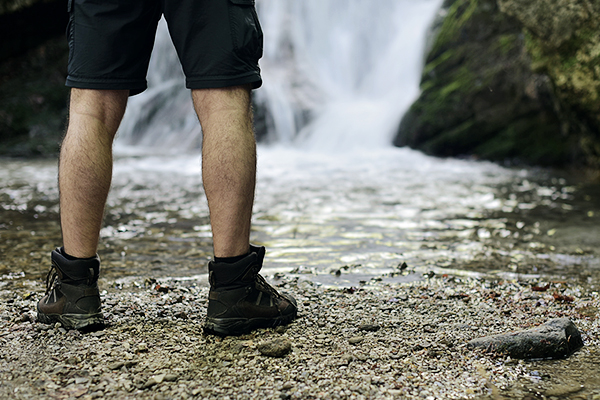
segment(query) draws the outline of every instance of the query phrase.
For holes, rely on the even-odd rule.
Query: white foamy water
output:
[[[368,0],[257,0],[257,6],[265,37],[264,57],[260,61],[264,83],[263,87],[254,93],[256,105],[267,112],[268,141],[309,150],[337,152],[355,149],[386,147],[390,145],[402,115],[417,96],[427,29],[440,5],[440,0],[378,0],[376,4]],[[117,149],[121,151],[166,151],[179,152],[200,147],[201,132],[191,105],[189,92],[183,88],[183,76],[165,24],[161,20],[148,76],[149,90],[132,98],[119,133]]]

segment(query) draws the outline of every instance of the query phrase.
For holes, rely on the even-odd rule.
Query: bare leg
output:
[[[103,214],[112,176],[112,148],[113,140],[125,110],[129,92],[125,90],[114,91],[110,90],[94,90],[72,89],[71,94],[68,129],[61,148],[59,167],[59,180],[61,225],[65,252],[71,256],[83,258],[91,257],[96,254]]]
[[[252,116],[249,87],[232,87],[228,88],[194,90],[192,94],[196,111],[203,129],[202,164],[203,183],[209,206],[215,257],[232,257],[246,254],[249,250],[250,225],[254,198],[256,167],[256,147],[252,123]]]

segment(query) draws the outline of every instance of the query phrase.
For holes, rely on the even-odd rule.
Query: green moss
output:
[[[448,95],[458,90],[463,86],[461,82],[457,81],[453,81],[447,85],[441,88],[441,89],[438,94],[439,94],[439,100],[443,101],[444,99],[448,97]]]
[[[463,155],[469,153],[472,146],[476,139],[470,134],[475,126],[475,122],[473,119],[469,119],[452,128],[446,130],[423,144],[422,148],[426,153],[444,156]]]
[[[568,142],[562,137],[548,134],[546,127],[547,124],[534,116],[530,115],[511,121],[489,140],[478,146],[472,152],[483,158],[498,161],[508,159],[515,158],[539,165],[552,165],[561,164],[567,161],[568,147]]]
[[[430,73],[438,67],[451,59],[456,57],[456,49],[449,49],[437,57],[426,64],[423,70],[423,74],[424,76]]]
[[[497,42],[497,48],[501,51],[503,55],[506,55],[513,50],[518,46],[518,34],[511,33],[513,34],[508,34],[500,35]]]
[[[448,42],[455,40],[458,35],[460,30],[476,11],[478,7],[479,0],[457,0],[451,5],[447,11],[448,12],[441,27],[432,49],[433,54],[437,53],[446,46]]]

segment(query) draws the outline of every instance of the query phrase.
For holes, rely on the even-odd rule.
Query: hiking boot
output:
[[[297,305],[295,299],[287,294],[280,294],[266,282],[262,276],[258,274],[262,266],[265,253],[265,247],[250,246],[250,254],[238,262],[230,264],[213,261],[209,262],[209,275],[210,285],[209,300],[206,321],[204,327],[205,332],[223,336],[245,334],[256,328],[273,327],[290,323],[297,315]]]
[[[100,311],[101,307],[99,292],[97,281],[99,276],[100,260],[98,256],[92,258],[72,260],[66,259],[63,248],[58,248],[51,253],[52,265],[46,279],[46,293],[38,303],[37,308],[37,318],[39,322],[50,324],[59,322],[67,329],[79,329],[94,325],[103,325],[103,316]]]

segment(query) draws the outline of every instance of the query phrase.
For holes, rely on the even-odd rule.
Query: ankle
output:
[[[95,259],[97,255],[95,254],[92,256],[84,257],[74,256],[66,252],[64,246],[60,248],[61,252],[61,253],[66,259],[70,261],[85,260],[90,260]]]
[[[241,255],[229,257],[214,257],[214,262],[219,263],[232,264],[240,261],[248,256],[251,252],[250,249],[249,251]]]

